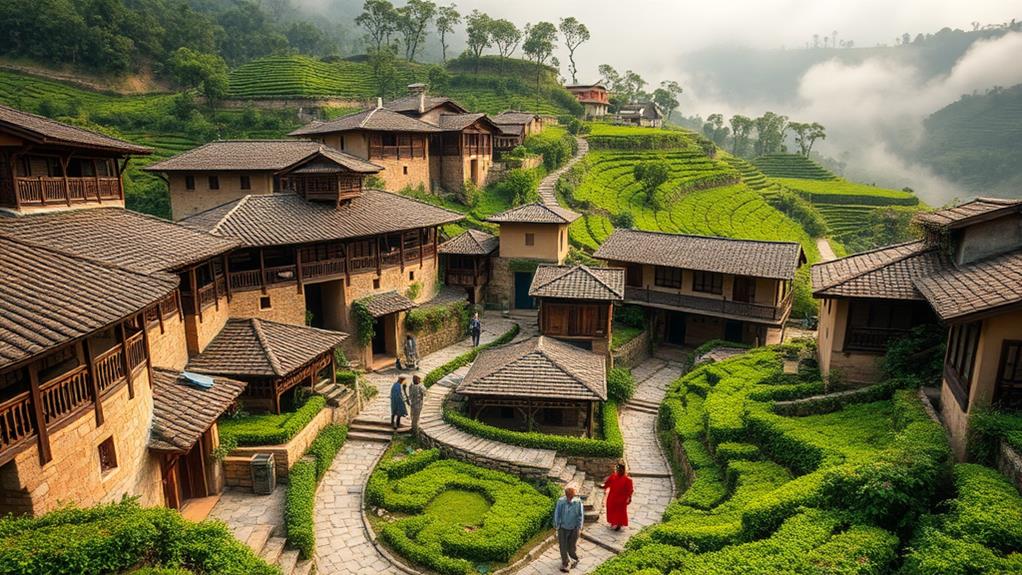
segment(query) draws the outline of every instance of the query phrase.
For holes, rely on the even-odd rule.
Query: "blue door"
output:
[[[534,272],[514,272],[514,309],[536,309],[535,299],[529,296],[529,291],[534,274]]]

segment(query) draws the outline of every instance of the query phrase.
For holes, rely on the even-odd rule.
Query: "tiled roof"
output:
[[[324,157],[351,171],[362,173],[378,173],[382,168],[371,163],[312,141],[302,140],[231,140],[211,142],[149,166],[144,169],[153,172],[191,171],[280,171],[317,156]]]
[[[949,267],[926,276],[915,279],[915,285],[931,305],[942,320],[948,321],[962,318],[1005,306],[1022,304],[1022,249],[958,267]]]
[[[620,229],[615,231],[594,254],[595,258],[626,262],[776,279],[792,279],[803,258],[801,244],[790,242],[777,242],[688,235]]]
[[[614,301],[622,301],[624,297],[625,279],[625,270],[620,268],[593,268],[583,265],[571,266],[541,265],[537,267],[528,294],[533,297],[544,297],[570,299]]]
[[[919,214],[915,218],[917,222],[927,227],[935,227],[958,228],[980,221],[988,220],[1011,213],[1022,213],[1022,199],[1013,199],[981,197],[960,205],[928,213]]]
[[[595,83],[593,84],[575,84],[565,85],[565,89],[570,90],[568,91],[574,90],[589,89],[594,88],[598,88],[606,90],[605,86],[601,83]]]
[[[186,453],[232,404],[245,388],[246,384],[226,378],[214,378],[212,388],[206,389],[193,385],[179,372],[160,369],[153,369],[153,423],[148,444],[151,450]]]
[[[538,116],[532,113],[516,111],[505,111],[491,118],[494,123],[501,124],[526,125],[536,120]]]
[[[145,273],[174,270],[226,252],[238,246],[238,240],[219,237],[151,216],[119,208],[94,208],[33,215],[0,217],[0,235],[8,235],[67,252]]]
[[[374,108],[326,122],[315,121],[290,133],[289,136],[297,136],[332,133],[355,130],[384,131],[432,133],[441,131],[437,127],[386,108]]]
[[[239,238],[247,246],[286,245],[362,237],[424,227],[438,226],[464,219],[461,214],[406,197],[377,190],[365,190],[363,194],[344,205],[338,207],[306,201],[297,195],[286,193],[248,196],[181,220],[181,224],[222,236]]]
[[[570,223],[581,217],[579,214],[565,208],[538,203],[531,203],[509,209],[501,213],[489,217],[486,221],[500,223],[542,223],[561,224]]]
[[[811,272],[813,293],[817,296],[900,299],[905,300],[919,300],[924,299],[914,285],[915,280],[932,274],[948,266],[948,262],[936,248],[930,247],[920,240],[886,247],[814,265]]]
[[[498,128],[484,113],[465,113],[463,114],[441,114],[439,118],[439,128],[444,131],[458,131],[463,130],[481,119],[492,128]]]
[[[439,246],[440,253],[460,255],[487,255],[492,253],[498,249],[499,245],[499,239],[488,233],[473,229],[469,229],[461,234],[451,239]]]
[[[620,107],[618,114],[624,116],[628,115],[635,116],[637,115],[645,118],[656,119],[662,117],[662,113],[658,106],[652,102],[640,102],[636,103],[625,104]]]
[[[0,104],[0,130],[15,132],[19,135],[34,142],[43,144],[85,147],[127,154],[151,154],[153,149],[52,120],[41,116],[20,111]]]
[[[606,364],[603,356],[545,336],[538,336],[522,342],[481,351],[457,389],[458,394],[468,395],[504,396],[597,401],[606,400]]]
[[[320,355],[341,344],[348,337],[345,333],[251,318],[247,319],[230,318],[217,336],[211,341],[203,352],[190,360],[187,369],[200,373],[235,376],[283,377],[302,367]]]
[[[38,244],[6,237],[0,232],[0,356],[0,367],[21,361],[104,328],[129,315],[136,313],[173,292],[178,284],[178,277],[161,273],[147,275],[78,256],[61,253]]]
[[[382,292],[384,293],[370,295],[357,300],[365,305],[372,317],[378,318],[388,314],[408,310],[417,307],[415,303],[403,295],[395,291]]]
[[[413,112],[418,113],[420,100],[419,95],[412,95],[384,103],[383,107],[389,110],[402,113],[409,112]],[[425,96],[424,101],[424,112],[427,112],[437,107],[447,104],[452,105],[462,112],[468,112],[452,98],[440,96]]]

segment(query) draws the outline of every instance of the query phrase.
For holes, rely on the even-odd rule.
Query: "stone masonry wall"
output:
[[[464,337],[460,317],[448,318],[436,331],[430,331],[426,328],[416,334],[417,345],[420,358],[458,342]]]
[[[233,293],[230,308],[230,317],[243,318],[258,318],[264,320],[301,325],[305,325],[305,300],[304,293],[298,289],[294,283],[282,286],[268,288],[265,294],[260,290],[250,290]],[[263,297],[270,297],[270,306],[266,309],[260,309],[260,302]]]
[[[510,268],[510,258],[491,257],[490,262],[490,276],[489,281],[486,287],[485,302],[487,307],[493,309],[506,309],[510,303],[513,296],[513,273]]]
[[[649,357],[650,341],[650,332],[645,330],[630,341],[613,351],[613,362],[615,366],[626,367],[630,368],[637,365]]]
[[[161,332],[159,323],[154,324],[148,328],[148,336],[150,344],[150,355],[153,366],[176,370],[182,370],[188,361],[188,350],[184,322],[177,313],[163,320],[163,332]]]
[[[202,322],[197,314],[186,314],[185,319],[185,329],[189,353],[194,354],[201,353],[212,339],[219,333],[232,313],[232,306],[225,295],[219,299],[217,305],[209,307],[202,311]]]
[[[328,407],[321,410],[309,424],[286,444],[278,445],[246,447],[240,447],[230,452],[224,460],[224,473],[226,485],[237,487],[252,488],[250,464],[253,456],[262,453],[273,453],[278,482],[286,483],[289,469],[307,450],[309,446],[322,429],[334,420],[334,410]]]
[[[438,448],[445,457],[457,459],[476,465],[509,473],[533,480],[546,480],[548,469],[526,466],[504,461],[494,460],[476,453],[464,450],[439,442],[420,431],[419,439],[427,448]]]

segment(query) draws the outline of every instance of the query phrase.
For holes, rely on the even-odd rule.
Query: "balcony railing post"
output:
[[[123,321],[118,325],[121,347],[120,351],[122,363],[124,370],[124,376],[126,380],[130,399],[134,399],[134,389],[132,373],[132,367],[128,355],[128,348],[126,330],[126,325]],[[201,301],[199,305],[201,306]]]
[[[83,359],[87,369],[87,374],[89,379],[90,391],[94,405],[96,423],[97,427],[103,424],[104,416],[99,385],[95,372],[95,363],[88,339],[83,339],[82,346]]]
[[[34,366],[29,368],[31,399],[33,407],[33,413],[34,423],[37,433],[38,446],[41,464],[45,464],[52,460],[52,454],[49,439],[45,415],[43,409],[37,369]]]

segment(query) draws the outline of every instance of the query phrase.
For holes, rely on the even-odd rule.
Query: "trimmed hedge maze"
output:
[[[547,528],[559,490],[552,483],[536,487],[511,475],[440,457],[439,451],[435,449],[406,453],[398,443],[387,454],[371,475],[366,487],[367,502],[370,506],[386,510],[379,533],[382,540],[399,554],[413,563],[445,575],[466,575],[491,571],[494,565],[506,563],[527,543]]]
[[[782,374],[781,357],[800,351],[796,344],[757,349],[736,358],[700,367],[672,383],[660,410],[661,435],[689,471],[687,489],[667,508],[662,523],[643,530],[629,541],[626,552],[597,569],[598,575],[651,575],[824,573],[921,575],[1020,572],[1022,543],[1022,497],[995,470],[973,465],[955,466],[953,490],[950,484],[950,452],[942,428],[927,415],[911,381],[893,380],[864,393],[821,405],[822,414],[785,417],[774,411],[772,402],[816,395],[824,389],[817,373],[806,369],[797,375]]]
[[[766,175],[773,178],[792,178],[812,180],[828,180],[837,179],[835,175],[823,167],[809,159],[799,154],[785,154],[781,153],[760,156],[752,160],[753,164]]]

